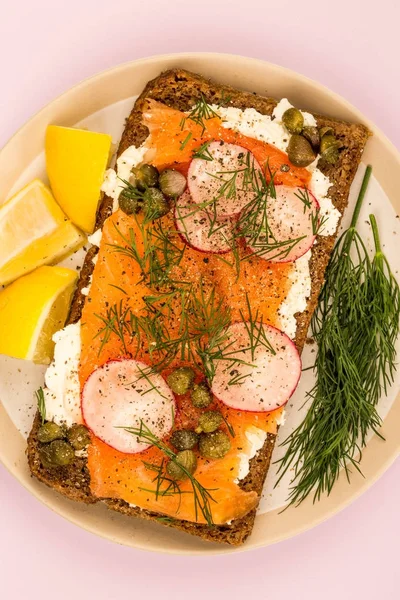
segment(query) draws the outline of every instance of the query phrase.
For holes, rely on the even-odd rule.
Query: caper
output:
[[[307,126],[303,128],[302,134],[310,143],[312,147],[315,151],[318,151],[320,142],[320,135],[317,127],[313,126]]]
[[[311,164],[315,160],[316,156],[308,140],[303,137],[304,136],[293,134],[290,139],[287,151],[290,162],[294,165],[300,167],[305,167]]]
[[[47,469],[51,469],[56,467],[57,465],[54,464],[52,458],[49,448],[49,444],[39,449],[39,454],[40,460],[43,466]]]
[[[90,437],[89,433],[87,429],[84,425],[80,424],[74,424],[69,430],[67,434],[67,438],[69,442],[75,450],[82,450],[87,447],[90,442]]]
[[[144,193],[143,197],[144,201],[144,208],[145,216],[147,221],[152,221],[161,217],[165,215],[169,212],[170,208],[169,204],[167,200],[163,194],[159,189],[153,187],[147,189]]]
[[[200,452],[204,457],[214,459],[222,458],[230,451],[231,443],[227,434],[220,430],[218,430],[211,433],[206,434],[202,434],[200,437],[199,446]]]
[[[210,391],[206,383],[202,382],[198,384],[194,384],[193,389],[191,393],[191,400],[193,405],[197,408],[206,408],[212,401],[212,396]]]
[[[124,191],[122,190],[119,196],[118,203],[120,208],[125,214],[129,215],[133,214],[137,212],[139,208],[138,199],[130,197],[124,194]]]
[[[74,460],[75,456],[74,450],[70,444],[62,440],[55,440],[40,450],[40,455],[43,465],[48,468],[53,468],[61,466],[67,466]]]
[[[167,196],[171,198],[176,198],[181,195],[184,191],[186,187],[186,179],[183,174],[178,171],[171,169],[167,169],[162,171],[159,178],[159,183],[161,191]]]
[[[216,431],[221,424],[222,424],[224,420],[222,416],[218,411],[211,410],[207,411],[200,415],[199,420],[199,425],[196,429],[196,432],[199,433],[203,432],[206,433],[210,433]]]
[[[43,424],[39,429],[37,433],[37,439],[42,443],[49,443],[55,440],[65,438],[65,429],[57,424],[51,421],[50,421]]]
[[[172,445],[179,451],[190,450],[196,446],[198,442],[198,436],[196,432],[191,430],[185,429],[180,430],[176,430],[172,435],[170,440]]]
[[[333,134],[334,134],[334,132],[333,128],[329,126],[326,126],[319,129],[319,133],[321,140],[324,135]]]
[[[304,118],[300,110],[293,107],[284,112],[282,116],[282,121],[283,123],[290,133],[295,134],[301,134],[304,124]]]
[[[186,393],[192,386],[195,375],[194,371],[189,367],[180,367],[171,373],[167,378],[168,384],[174,393],[178,395],[182,395]]]
[[[185,451],[178,452],[174,460],[169,461],[166,468],[167,474],[173,479],[182,480],[187,479],[188,476],[185,470],[191,474],[193,474],[197,467],[197,459],[195,453],[191,450],[183,450]],[[185,468],[183,469],[179,466],[181,465]]]
[[[330,134],[326,134],[321,138],[320,148],[320,152],[321,156],[327,163],[331,164],[335,164],[339,157],[338,142],[334,135]]]
[[[134,167],[131,172],[134,177],[135,181],[134,185],[141,191],[145,191],[147,188],[156,186],[158,184],[159,174],[157,168],[152,165],[148,164],[144,164],[139,167]]]

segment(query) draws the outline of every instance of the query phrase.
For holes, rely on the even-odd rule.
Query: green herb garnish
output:
[[[129,427],[124,427],[124,430],[156,447],[170,460],[176,463],[185,474],[191,483],[194,503],[196,522],[200,513],[201,513],[209,526],[213,525],[211,502],[216,502],[211,493],[216,489],[208,489],[201,485],[194,475],[184,467],[184,465],[177,461],[177,456],[175,452],[155,435],[151,431],[142,420],[139,428]],[[156,490],[144,490],[153,493],[158,497],[165,495],[172,495],[185,493],[180,490],[179,483],[168,478],[164,473],[164,463],[160,465],[147,465],[147,467],[156,472]],[[166,483],[168,487],[161,487]]]
[[[238,385],[252,373],[240,375],[235,367],[240,365],[251,367],[256,366],[240,357],[249,350],[253,361],[255,357],[255,353],[258,347],[263,347],[275,355],[275,350],[271,345],[265,333],[262,317],[257,309],[253,315],[247,294],[246,296],[248,315],[240,311],[240,315],[248,336],[248,344],[239,350],[233,348],[235,340],[230,341],[228,327],[231,323],[231,316],[230,311],[223,300],[216,300],[210,314],[214,315],[207,326],[209,333],[207,339],[201,338],[197,342],[197,352],[201,359],[204,371],[209,382],[213,381],[218,363],[224,363],[225,370],[230,372],[231,378],[227,385]]]
[[[189,114],[185,117],[183,117],[180,123],[181,130],[183,130],[185,126],[187,119],[190,119],[198,125],[202,127],[201,135],[203,135],[206,128],[205,121],[210,119],[214,117],[218,117],[218,115],[211,107],[207,102],[202,93],[199,98],[196,102]]]
[[[176,519],[175,519],[171,517],[164,516],[160,517],[156,517],[156,520],[161,523],[166,524],[170,524],[174,523]]]
[[[253,253],[242,255],[241,260],[248,260],[255,255],[270,260],[280,258],[286,258],[293,249],[306,236],[302,236],[281,241],[276,238],[270,226],[269,219],[269,214],[271,207],[271,200],[276,199],[276,192],[274,182],[275,173],[272,173],[267,162],[265,174],[254,168],[254,165],[248,165],[248,170],[246,175],[249,179],[247,183],[253,190],[254,196],[244,208],[237,222],[235,229],[235,239],[245,238]],[[312,204],[306,189],[299,189],[296,195],[304,203],[304,212],[309,211],[313,227],[313,232],[317,233],[317,229],[320,225],[319,212],[313,210]]]
[[[383,389],[384,393],[387,394],[387,387],[391,385],[394,379],[396,368],[396,350],[395,346],[399,333],[400,309],[400,292],[399,285],[391,271],[389,263],[382,250],[375,216],[370,214],[370,222],[374,236],[375,252],[371,267],[370,285],[368,289],[369,295],[371,318],[370,323],[374,334],[371,338],[376,347],[375,356],[380,359],[377,364],[377,373],[375,377],[373,370],[368,370],[366,384],[371,393],[374,402],[378,401]]]
[[[222,418],[228,430],[231,437],[235,437],[235,432],[233,427],[224,416],[223,414],[222,417]]]
[[[185,148],[187,144],[190,140],[192,136],[192,134],[193,133],[189,132],[186,137],[180,144],[180,149],[181,151]]]
[[[125,290],[121,287],[114,284],[107,284],[111,287],[112,287],[116,289],[125,295],[128,295],[126,291],[127,290]]]
[[[198,285],[173,276],[173,268],[180,265],[186,246],[174,238],[179,234],[173,230],[165,231],[161,222],[146,224],[134,214],[138,231],[130,229],[127,237],[114,225],[122,243],[111,245],[114,251],[132,258],[138,265],[142,274],[142,280],[153,292],[144,297],[146,307],[144,315],[136,316],[121,303],[108,309],[106,317],[98,316],[103,322],[103,327],[97,335],[102,335],[101,351],[112,335],[119,337],[126,354],[129,340],[136,342],[135,353],[141,348],[147,348],[152,365],[146,374],[164,369],[176,359],[191,362],[202,367],[209,381],[213,379],[217,365],[221,360],[233,372],[228,385],[239,385],[249,374],[239,376],[236,367],[240,365],[254,366],[240,358],[240,353],[232,350],[232,343],[228,338],[227,328],[231,322],[230,312],[223,297],[217,299],[214,287],[206,292],[203,281]],[[256,208],[262,203],[266,212],[266,197],[275,198],[274,178],[267,165],[268,181],[252,159],[250,153],[245,153],[239,169],[231,171],[222,171],[214,176],[222,183],[214,198],[193,208],[193,212],[204,209],[210,224],[210,235],[221,227],[217,217],[217,201],[221,196],[236,197],[240,180],[240,191],[249,191],[256,200],[249,203],[249,216],[241,221],[238,231],[233,232],[232,239],[228,241],[232,249],[232,262],[227,261],[240,275],[240,263],[243,258],[236,242],[247,231],[254,231],[252,219]],[[241,319],[246,325],[249,341],[244,351],[250,350],[254,361],[256,347],[262,345],[272,352],[258,313],[252,316],[248,301],[248,316],[241,313]],[[179,329],[172,334],[169,325],[169,320],[172,314],[179,314]],[[137,235],[142,239],[142,245],[138,246]],[[176,218],[184,220],[180,215],[178,208]]]
[[[116,335],[119,339],[126,355],[128,352],[126,342],[126,334],[132,338],[135,335],[130,326],[131,320],[131,312],[130,308],[125,306],[122,300],[120,302],[113,305],[107,309],[105,315],[95,314],[95,315],[103,324],[103,326],[94,337],[102,336],[101,343],[98,353],[100,355],[104,347],[108,342],[112,334]]]
[[[45,422],[46,418],[46,407],[45,402],[44,391],[42,387],[40,387],[35,393],[35,394],[37,401],[37,407],[42,421],[42,425]]]
[[[210,141],[208,141],[203,144],[193,153],[192,158],[196,158],[201,159],[207,161],[213,161],[213,157],[210,152],[209,147]]]
[[[115,229],[123,243],[109,245],[113,250],[134,260],[138,265],[142,274],[141,282],[143,282],[151,288],[170,287],[181,287],[186,284],[172,279],[170,276],[173,268],[179,266],[185,252],[186,245],[177,243],[178,237],[178,233],[173,230],[166,231],[161,221],[150,224],[142,222],[136,215],[133,215],[142,241],[143,249],[139,250],[135,232],[131,227],[129,230],[129,237],[124,236],[117,226],[114,224]]]
[[[232,98],[233,97],[229,94],[225,94],[225,91],[223,91],[220,99],[217,103],[219,107],[221,107],[226,104],[228,104],[231,102]]]
[[[324,493],[330,493],[343,467],[349,480],[352,467],[361,473],[359,465],[363,448],[371,431],[382,437],[377,429],[382,425],[375,406],[381,394],[394,379],[396,353],[394,345],[399,333],[399,287],[382,252],[375,217],[370,216],[375,242],[375,255],[372,261],[362,239],[355,228],[371,172],[371,166],[366,171],[349,229],[341,235],[334,249],[325,275],[326,279],[319,298],[319,304],[310,325],[318,346],[315,365],[317,381],[309,394],[311,405],[302,423],[285,441],[286,453],[279,463],[280,480],[289,469],[293,469],[292,489],[289,498],[291,504],[300,504],[311,492],[315,502]]]

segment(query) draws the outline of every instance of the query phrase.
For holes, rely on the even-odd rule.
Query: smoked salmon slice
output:
[[[94,371],[109,361],[126,357],[151,365],[151,349],[145,344],[139,346],[133,336],[115,326],[127,314],[139,317],[147,311],[146,299],[155,294],[154,290],[143,276],[143,267],[131,256],[129,240],[135,239],[135,252],[144,258],[147,232],[154,231],[154,224],[143,225],[140,216],[128,215],[118,210],[104,223],[102,238],[89,295],[83,309],[81,323],[81,356],[79,370],[81,389]],[[213,289],[218,297],[223,298],[233,322],[248,318],[248,306],[266,324],[279,328],[279,308],[287,295],[293,264],[269,262],[255,255],[247,256],[238,273],[235,268],[236,258],[231,250],[222,255],[201,252],[186,244],[177,231],[172,212],[157,221],[157,227],[173,235],[174,245],[181,253],[180,261],[174,266],[174,278],[194,286],[204,285],[206,289]],[[138,507],[175,518],[201,523],[209,522],[194,500],[196,491],[187,479],[179,484],[179,493],[167,494],[157,493],[157,482],[165,464],[165,456],[159,448],[153,446],[135,454],[120,452],[92,434],[92,443],[89,447],[88,466],[90,472],[92,493],[99,498],[118,498]],[[183,113],[150,100],[143,116],[150,133],[146,143],[152,163],[160,169],[173,165],[186,173],[194,151],[207,140],[219,140],[244,147],[253,154],[261,166],[267,163],[276,175],[276,182],[291,186],[308,185],[310,175],[308,171],[290,165],[289,171],[281,171],[280,166],[289,164],[287,155],[269,145],[225,129],[217,117],[206,120],[204,132],[198,123],[186,119],[182,128]],[[275,434],[281,409],[270,412],[248,412],[231,408],[215,398],[209,408],[221,411],[230,428],[222,427],[230,436],[231,448],[224,458],[213,460],[199,457],[195,478],[207,492],[213,523],[220,524],[243,516],[257,506],[257,493],[244,491],[238,484],[242,463],[250,451],[252,435]],[[195,428],[201,411],[193,406],[187,394],[175,397],[176,409],[175,428]],[[188,361],[177,356],[160,373],[165,379],[176,366],[195,367],[197,382],[204,378],[193,350],[193,360]],[[181,326],[181,311],[175,304],[167,315],[172,338]],[[249,254],[249,250],[238,245],[239,258]]]

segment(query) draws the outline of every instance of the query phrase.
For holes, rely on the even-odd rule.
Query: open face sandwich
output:
[[[117,153],[116,166],[107,171],[96,224],[65,329],[58,336],[55,358],[46,375],[46,420],[64,429],[75,455],[64,461],[62,443],[56,456],[49,454],[50,428],[47,439],[38,412],[28,442],[28,461],[34,477],[76,502],[104,502],[110,509],[131,516],[155,521],[214,542],[242,545],[251,532],[285,405],[296,388],[301,372],[301,353],[348,196],[369,133],[363,125],[343,122],[293,108],[287,100],[278,101],[222,85],[177,68],[164,73],[147,84],[128,117]],[[61,398],[54,384],[59,364],[62,360],[66,394]]]

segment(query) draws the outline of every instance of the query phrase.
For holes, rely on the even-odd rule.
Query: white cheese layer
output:
[[[274,109],[272,114],[275,120],[282,124],[282,120],[283,114],[289,109],[294,107],[286,98],[282,98]],[[313,115],[307,112],[301,111],[304,121],[304,126],[317,126],[317,123]]]
[[[232,107],[220,107],[214,104],[212,108],[222,119],[222,125],[224,128],[231,129],[245,135],[273,145],[285,152],[286,151],[290,136],[289,132],[284,128],[280,122],[273,120],[269,116],[261,114],[253,108],[248,108],[244,110]]]
[[[277,418],[276,419],[276,423],[278,426],[282,426],[285,424],[286,420],[286,411],[287,410],[283,409],[279,417]]]
[[[96,230],[92,235],[88,236],[88,241],[93,245],[100,247],[100,245],[102,237],[102,229],[100,228]]]
[[[148,149],[144,144],[138,148],[133,145],[125,150],[117,160],[116,169],[107,169],[105,175],[101,190],[114,200],[113,210],[115,211],[118,207],[118,199],[121,192],[125,185],[123,180],[128,181],[130,177],[132,168],[140,164],[144,159],[144,157]]]
[[[334,207],[332,202],[328,195],[329,190],[332,185],[328,177],[317,168],[318,158],[307,168],[311,171],[310,190],[320,204],[320,216],[322,223],[319,234],[324,236],[333,235],[336,231],[341,214],[339,210]]]
[[[290,139],[290,134],[282,122],[282,116],[285,111],[293,107],[287,99],[282,99],[275,108],[271,117],[267,115],[263,115],[251,107],[244,110],[232,107],[221,107],[217,105],[212,105],[212,109],[223,119],[223,127],[236,131],[242,134],[273,145],[285,153]],[[303,111],[304,124],[308,126],[316,126],[316,122],[313,116]]]
[[[295,337],[297,325],[295,317],[296,313],[305,311],[307,304],[307,300],[311,293],[311,279],[309,267],[309,262],[311,255],[311,249],[308,252],[293,263],[293,267],[291,272],[288,276],[291,284],[287,295],[284,301],[279,307],[280,327],[292,340]]]
[[[63,423],[69,426],[75,423],[83,423],[80,404],[80,387],[78,370],[81,350],[80,327],[80,322],[68,325],[63,329],[54,334],[53,339],[55,345],[54,358],[45,375],[45,387],[44,392],[45,398],[46,416],[47,420],[53,420],[59,425]]]
[[[239,456],[240,461],[238,475],[234,482],[237,483],[245,478],[249,472],[250,461],[264,445],[267,435],[263,430],[254,426],[249,426],[246,431],[246,437],[248,441],[248,446],[245,452],[240,453]]]
[[[75,455],[80,458],[87,458],[88,456],[88,451],[86,447],[85,449],[77,450],[75,451]]]

